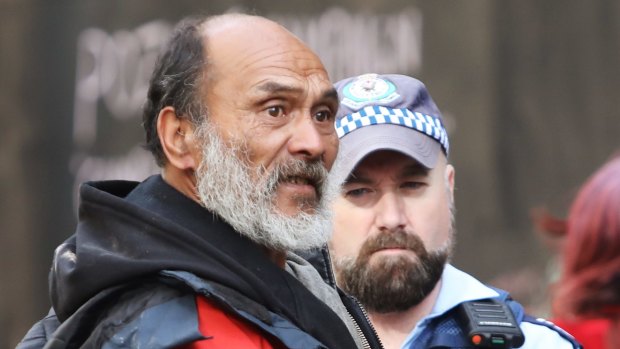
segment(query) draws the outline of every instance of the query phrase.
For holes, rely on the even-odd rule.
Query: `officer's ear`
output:
[[[199,162],[196,150],[196,139],[194,135],[194,127],[187,117],[178,117],[173,107],[169,106],[162,109],[158,115],[157,126],[157,130],[161,145],[168,162],[171,166],[183,171],[188,170],[195,171]]]
[[[449,192],[450,198],[453,202],[454,198],[454,193],[455,175],[455,171],[454,167],[450,164],[447,164],[446,166],[444,175],[445,177],[446,186]]]

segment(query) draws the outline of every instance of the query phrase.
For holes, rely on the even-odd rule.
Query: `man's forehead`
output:
[[[231,13],[212,17],[203,23],[201,27],[202,34],[206,37],[220,35],[227,33],[233,33],[236,31],[246,32],[254,30],[257,33],[263,33],[269,31],[283,30],[286,31],[282,26],[275,22],[266,18],[258,16],[236,13]]]
[[[212,72],[216,73],[219,79],[228,79],[234,76],[239,76],[245,86],[249,86],[259,92],[295,92],[331,88],[332,85],[324,68],[318,57],[308,48],[294,38],[281,35],[277,41],[259,43],[260,39],[253,43],[246,45],[238,37],[230,40],[220,37],[208,43],[207,50],[208,59]]]
[[[279,24],[261,17],[245,16],[224,17],[225,19],[211,22],[206,24],[203,31],[207,56],[218,60],[223,59],[218,64],[229,62],[233,63],[240,62],[244,65],[234,67],[241,69],[246,65],[272,64],[276,66],[280,64],[289,64],[294,58],[308,64],[315,64],[313,57],[309,59],[308,54],[315,55],[303,42]],[[292,57],[298,55],[304,57]]]
[[[251,87],[251,92],[259,96],[264,95],[292,95],[307,96],[310,92],[314,98],[321,100],[331,100],[336,103],[338,102],[338,94],[334,87],[327,80],[323,83],[313,83],[307,80],[295,79],[278,76],[270,76],[270,78],[262,80]]]
[[[292,98],[309,103],[321,103],[324,99],[326,103],[337,104],[337,94],[318,56],[296,37],[277,23],[261,18],[234,17],[230,20],[212,24],[207,31],[205,48],[209,67],[209,83],[220,91],[215,94],[220,97],[229,96],[243,103],[259,104],[274,97]]]

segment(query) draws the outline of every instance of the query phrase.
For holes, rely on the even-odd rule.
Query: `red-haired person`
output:
[[[589,178],[580,189],[570,208],[566,221],[559,221],[547,216],[539,221],[543,230],[556,235],[563,235],[564,240],[561,251],[561,275],[553,290],[553,306],[554,322],[572,334],[588,349],[620,349],[620,154],[606,163]]]

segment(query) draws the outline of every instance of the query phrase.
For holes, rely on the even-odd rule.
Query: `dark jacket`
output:
[[[50,291],[53,307],[62,325],[50,336],[44,330],[53,328],[53,317],[30,332],[20,348],[28,348],[44,335],[49,338],[46,348],[73,347],[99,347],[105,345],[122,348],[132,346],[130,340],[155,341],[163,347],[172,347],[203,338],[192,321],[196,321],[195,310],[188,301],[197,294],[204,295],[224,309],[256,325],[271,340],[289,346],[315,348],[354,348],[355,344],[346,327],[334,312],[305,288],[300,282],[270,261],[256,244],[239,234],[213,214],[165,183],[160,176],[154,176],[141,183],[118,181],[87,183],[80,190],[81,199],[77,233],[57,249],[50,277]],[[178,311],[179,318],[191,319],[183,328],[191,330],[181,331],[171,323],[149,334],[131,332],[137,321],[161,321],[161,309]],[[157,347],[151,341],[147,347]]]

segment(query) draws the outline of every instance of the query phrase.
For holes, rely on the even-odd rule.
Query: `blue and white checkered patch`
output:
[[[367,106],[357,112],[347,115],[336,121],[335,126],[338,137],[341,138],[356,129],[371,125],[384,124],[392,124],[404,126],[414,129],[431,137],[440,143],[445,153],[448,154],[449,148],[449,143],[447,133],[439,118],[417,112],[412,112],[405,108],[396,109],[379,106]]]

